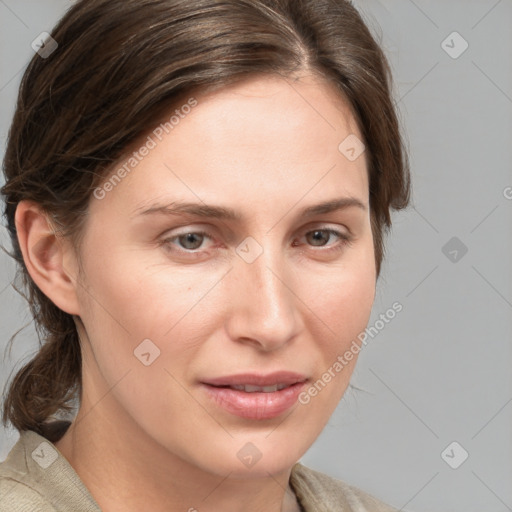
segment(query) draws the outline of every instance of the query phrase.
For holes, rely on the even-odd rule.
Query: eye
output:
[[[208,239],[212,240],[213,238],[208,232],[199,230],[200,231],[188,231],[163,239],[161,243],[169,251],[190,255],[201,256],[206,250],[203,246],[204,239]],[[344,232],[329,228],[321,228],[323,227],[306,232],[304,236],[311,247],[316,247],[320,248],[322,253],[333,251],[341,250],[352,243],[352,237]],[[338,243],[334,243],[329,246],[328,242],[331,236],[338,238]],[[293,246],[301,245],[294,242]]]
[[[183,252],[188,252],[195,251],[201,248],[203,242],[205,238],[211,238],[207,232],[203,231],[189,231],[163,240],[162,243],[167,246],[177,245],[177,250]],[[173,243],[175,240],[181,245],[178,245]],[[173,246],[170,250],[174,250]]]
[[[352,240],[351,236],[341,231],[330,228],[320,228],[306,232],[305,237],[310,244],[314,247],[325,247],[332,234],[339,239],[339,243],[329,247],[326,249],[327,251],[334,250],[341,250],[346,246],[351,244]]]

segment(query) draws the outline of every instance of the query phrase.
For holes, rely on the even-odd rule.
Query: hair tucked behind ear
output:
[[[391,225],[391,209],[402,209],[409,203],[409,171],[391,91],[391,74],[385,56],[354,7],[345,0],[130,0],[82,0],[73,5],[51,33],[59,47],[45,59],[35,54],[22,78],[15,114],[10,130],[3,167],[6,183],[2,190],[6,200],[5,214],[16,259],[42,346],[35,358],[22,368],[11,383],[3,405],[3,423],[11,422],[16,429],[44,433],[48,422],[62,411],[70,411],[81,390],[81,356],[79,339],[73,318],[56,307],[36,286],[27,272],[19,247],[14,220],[17,204],[25,198],[36,202],[54,219],[77,248],[93,190],[101,183],[112,164],[129,150],[139,139],[159,124],[162,116],[198,91],[209,92],[255,75],[276,74],[292,78],[300,72],[312,72],[334,84],[353,111],[366,144],[370,190],[370,211],[378,276],[384,252],[383,235]]]

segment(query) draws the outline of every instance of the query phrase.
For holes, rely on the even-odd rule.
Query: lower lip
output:
[[[243,418],[258,420],[269,419],[274,418],[282,414],[293,406],[296,402],[301,391],[305,387],[305,382],[301,382],[275,392],[258,392],[250,393],[229,388],[217,387],[205,384],[201,385],[216,404],[230,413]]]

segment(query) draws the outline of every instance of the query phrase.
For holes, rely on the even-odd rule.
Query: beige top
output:
[[[0,512],[101,512],[100,508],[71,465],[50,440],[33,431],[21,431],[19,439],[0,466]],[[290,483],[304,512],[398,512],[388,506],[366,493],[341,481],[296,463],[292,468]]]

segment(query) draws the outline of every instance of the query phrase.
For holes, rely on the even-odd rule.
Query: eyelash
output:
[[[323,248],[326,246],[315,246],[321,248],[323,253],[340,251],[353,243],[353,237],[340,231],[330,228],[322,228],[322,227],[306,231],[304,235],[318,231],[322,231],[339,237],[340,243],[327,249]],[[185,235],[192,234],[207,237],[211,239],[214,238],[207,231],[200,230],[196,231],[187,231],[162,240],[161,245],[163,245],[172,252],[176,252],[188,255],[200,255],[204,252],[199,249],[193,250],[171,248],[171,242]],[[309,247],[315,247],[314,245]]]

